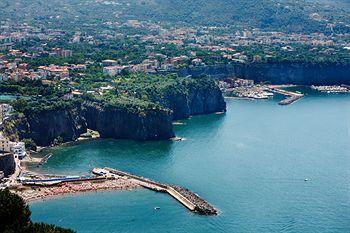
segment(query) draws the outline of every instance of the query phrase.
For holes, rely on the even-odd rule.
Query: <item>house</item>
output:
[[[26,155],[25,143],[23,142],[13,142],[11,147],[11,151],[16,155],[17,155],[19,159],[23,159]]]
[[[9,116],[12,111],[13,113],[13,107],[11,105],[7,104],[0,104],[0,124]]]
[[[1,134],[0,139],[0,151],[5,152],[9,152],[11,151],[11,147],[12,143],[8,138],[4,137]]]
[[[114,65],[116,66],[111,66],[103,67],[103,74],[106,75],[112,76],[120,74],[126,67],[124,66]]]
[[[52,65],[48,66],[40,66],[38,67],[38,71],[43,78],[48,78],[61,79],[65,79],[69,78],[69,71],[67,66],[63,66]]]
[[[26,154],[25,143],[23,142],[13,142],[8,139],[10,138],[4,137],[2,136],[4,135],[0,135],[0,152],[11,152],[17,156],[18,156],[19,159],[23,159],[24,158]]]

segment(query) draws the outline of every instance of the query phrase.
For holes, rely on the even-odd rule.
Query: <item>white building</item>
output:
[[[8,117],[13,110],[13,107],[11,105],[7,104],[0,104],[0,125],[6,118],[7,117]]]
[[[18,156],[19,159],[23,159],[26,155],[25,143],[23,142],[13,142],[8,139],[8,138],[2,136],[4,135],[0,134],[0,152],[11,152]]]
[[[103,67],[103,71],[104,75],[114,76],[120,74],[122,72],[125,67],[123,66],[106,66],[108,67]]]
[[[25,143],[23,142],[14,142],[16,143],[12,143],[11,151],[16,155],[17,155],[19,159],[23,159],[26,155]]]
[[[7,138],[1,136],[3,135],[0,135],[0,151],[5,152],[10,152],[11,150],[12,142]]]

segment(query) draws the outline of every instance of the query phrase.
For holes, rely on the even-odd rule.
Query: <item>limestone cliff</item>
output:
[[[85,119],[81,116],[79,107],[73,108],[58,108],[50,110],[44,110],[30,115],[27,119],[29,126],[29,132],[28,136],[34,140],[37,144],[45,146],[49,145],[56,139],[62,140],[64,142],[71,141],[77,139],[81,134],[87,131]]]
[[[257,82],[268,82],[274,84],[285,84],[308,85],[336,85],[345,84],[350,85],[350,65],[334,64],[314,64],[290,62],[272,62],[270,63],[261,63],[245,64],[237,63],[217,65],[196,67],[182,69],[177,72],[182,76],[192,75],[195,77],[206,74],[216,78],[220,78],[230,76],[234,76],[240,78],[244,78],[253,80]]]
[[[108,100],[102,97],[87,95],[79,98],[62,101],[58,99],[36,99],[27,103],[23,103],[17,110],[23,113],[21,116],[14,117],[9,121],[4,124],[4,129],[5,135],[15,139],[31,138],[39,146],[47,146],[58,140],[60,142],[64,142],[76,140],[81,134],[86,132],[88,128],[98,131],[102,138],[130,139],[143,141],[146,140],[159,140],[168,139],[175,136],[172,127],[172,120],[185,119],[192,115],[205,114],[226,111],[226,104],[220,90],[214,81],[208,78],[190,79],[183,78],[165,85],[153,86],[150,89],[148,99],[144,100],[136,95],[139,92],[136,88],[132,93],[137,93],[127,97],[119,98],[117,93]]]
[[[11,153],[7,153],[5,154],[0,154],[0,171],[3,171],[5,176],[6,177],[14,173],[15,169],[15,164],[14,155]]]
[[[170,114],[168,112],[159,110],[148,109],[142,112],[133,112],[115,107],[91,102],[84,102],[84,109],[82,113],[85,117],[88,128],[98,131],[102,138],[109,138],[141,140],[141,141],[148,140],[155,140],[168,139],[175,136],[172,127]]]
[[[85,119],[80,115],[80,106],[60,106],[55,108],[45,109],[38,109],[31,111],[27,111],[22,114],[16,114],[4,122],[4,123],[1,129],[10,140],[18,140],[26,138],[31,138],[38,146],[49,146],[56,138],[62,142],[65,142],[74,140],[87,130]]]
[[[197,79],[185,80],[182,84],[178,84],[173,86],[167,86],[163,91],[164,95],[158,97],[155,101],[159,102],[164,106],[172,110],[172,119],[174,120],[185,119],[192,115],[207,114],[226,111],[226,104],[223,97],[222,93],[219,88],[213,80],[208,78],[203,78],[196,80]]]

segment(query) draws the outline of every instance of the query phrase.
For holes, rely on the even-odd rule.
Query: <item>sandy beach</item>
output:
[[[66,182],[57,185],[51,186],[45,186],[41,187],[37,186],[22,186],[12,190],[15,193],[19,195],[27,202],[33,201],[41,199],[45,199],[51,197],[59,196],[67,194],[72,194],[86,192],[94,191],[111,190],[129,190],[141,187],[130,180],[123,178],[117,178],[115,179],[111,179],[100,181],[86,181],[70,183]]]

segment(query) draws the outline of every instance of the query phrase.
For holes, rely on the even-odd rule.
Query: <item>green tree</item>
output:
[[[48,224],[42,223],[31,223],[30,218],[31,213],[28,206],[21,197],[16,194],[10,192],[9,189],[0,190],[0,232],[3,233],[74,233],[74,231],[67,229]]]
[[[8,189],[4,189],[6,190],[0,191],[0,217],[1,221],[0,228],[0,232],[21,232],[30,222],[30,211],[28,207],[25,203],[23,199],[17,195],[12,193]]]

